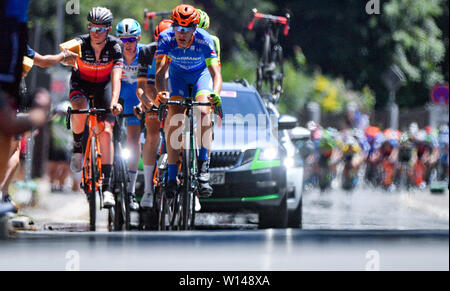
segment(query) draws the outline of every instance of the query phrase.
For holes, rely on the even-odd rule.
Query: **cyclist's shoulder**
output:
[[[201,28],[197,28],[196,32],[195,33],[195,39],[197,40],[209,42],[213,42],[213,38],[211,34],[207,31],[206,30]]]
[[[106,45],[115,49],[113,50],[117,50],[116,51],[120,49],[120,52],[122,52],[123,44],[121,40],[120,42],[120,39],[114,36],[110,35],[108,35]]]
[[[170,28],[161,32],[158,38],[158,41],[162,41],[165,42],[170,41],[174,41],[175,39],[175,34],[173,29],[171,28]]]
[[[118,38],[115,36],[109,34],[107,37],[107,42],[117,44],[115,43],[121,44],[122,44],[122,43],[119,38]]]
[[[216,35],[210,35],[210,36],[214,42],[220,42],[219,36],[218,38]]]
[[[207,37],[211,38],[211,34],[206,30],[202,28],[197,28],[196,31],[196,35],[200,35],[204,37]]]
[[[138,44],[141,46],[138,46],[139,53],[146,54],[151,53],[155,51],[157,47],[157,43],[155,42],[151,42],[153,43],[145,44]]]
[[[81,45],[87,44],[90,45],[90,38],[89,34],[82,34],[84,35],[79,35],[74,38],[76,40],[81,43]]]
[[[138,58],[140,61],[151,62],[154,56],[157,49],[157,44],[154,42],[153,42],[149,44],[142,44],[140,48],[138,48]]]

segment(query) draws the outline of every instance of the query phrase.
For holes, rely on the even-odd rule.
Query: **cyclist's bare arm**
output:
[[[208,66],[211,76],[213,80],[213,91],[218,93],[220,94],[222,87],[222,79],[221,70],[219,66],[220,65],[214,64],[209,66]]]
[[[166,75],[169,69],[170,65],[170,63],[167,58],[166,58],[162,55],[157,57],[156,80],[155,78],[155,80],[156,90],[159,92],[163,91],[167,91]]]
[[[155,98],[157,93],[156,89],[154,85],[148,84],[146,80],[138,80],[137,85],[137,94],[138,98],[143,105],[146,109],[150,109],[153,105],[155,101]],[[139,91],[142,90],[141,94]]]
[[[112,95],[111,106],[111,110],[113,110],[113,106],[114,106],[118,105],[120,95],[121,85],[122,69],[120,68],[114,68],[111,73],[111,81]],[[120,112],[116,113],[119,114]]]
[[[34,64],[42,68],[46,68],[57,64],[64,61],[66,63],[70,64],[74,64],[78,55],[72,51],[66,50],[56,55],[40,55],[40,54],[36,52],[34,58]]]

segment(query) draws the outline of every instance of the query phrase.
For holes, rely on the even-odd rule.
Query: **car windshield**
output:
[[[244,144],[265,142],[273,138],[272,125],[271,121],[267,112],[264,108],[259,96],[255,93],[246,91],[228,91],[224,90],[221,95],[222,97],[222,108],[224,117],[221,123],[216,121],[214,130],[215,138],[215,142],[216,147],[224,146],[225,147],[239,147]]]
[[[222,106],[224,114],[240,114],[244,115],[251,114],[266,114],[266,113],[258,97],[255,93],[249,92],[237,92],[235,97],[226,97],[229,96],[235,96],[232,94],[228,94],[227,96],[222,96]]]
[[[270,123],[267,112],[264,108],[260,99],[256,93],[239,91],[224,91],[222,94],[222,106],[224,117],[223,124],[241,124],[246,123],[249,127],[258,126],[262,126],[261,122],[265,122],[266,127],[270,127]]]

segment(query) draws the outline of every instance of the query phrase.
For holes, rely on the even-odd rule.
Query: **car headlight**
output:
[[[121,155],[124,160],[128,160],[131,156],[131,152],[128,148],[124,148],[121,153]]]
[[[287,168],[293,168],[295,165],[295,159],[292,157],[286,157],[284,160],[284,166]]]
[[[259,160],[264,161],[279,160],[280,158],[280,153],[278,149],[279,148],[269,148],[265,149],[262,149],[259,156]]]

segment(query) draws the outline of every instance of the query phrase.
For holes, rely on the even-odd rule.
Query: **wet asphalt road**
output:
[[[103,229],[96,233],[70,232],[83,230],[87,224],[87,202],[82,194],[43,195],[37,208],[26,209],[21,212],[34,218],[38,231],[18,233],[15,239],[0,242],[0,270],[63,270],[73,267],[71,258],[78,258],[80,270],[287,270],[364,270],[369,269],[392,270],[449,270],[449,243],[448,239],[449,219],[449,193],[434,195],[427,192],[397,192],[389,193],[369,188],[359,189],[349,193],[338,190],[326,193],[311,191],[304,195],[303,230],[257,230],[257,215],[200,215],[198,222],[201,230],[190,232],[142,232],[108,233]],[[105,222],[104,214],[99,226]]]

